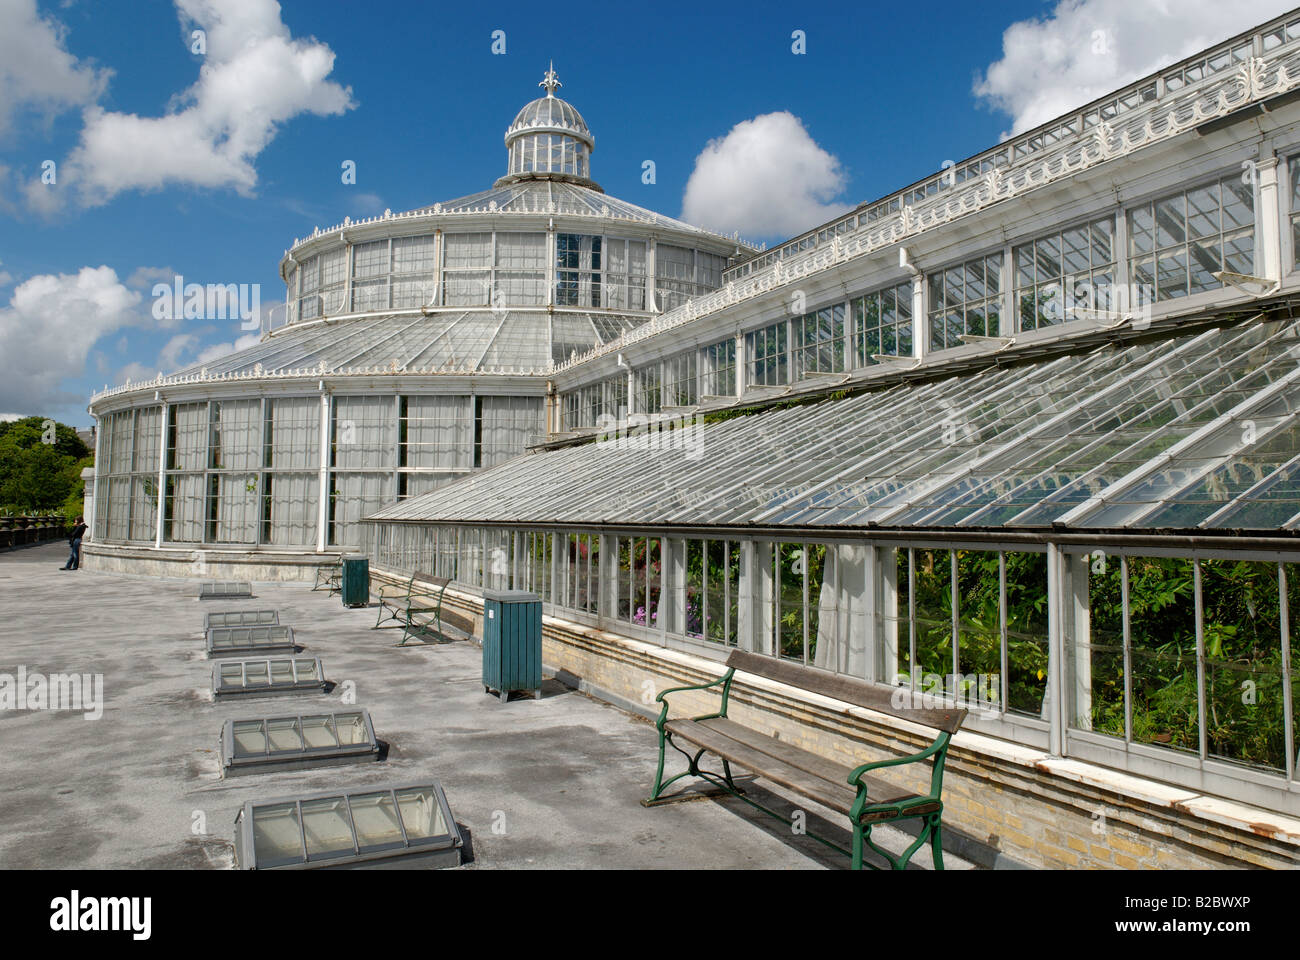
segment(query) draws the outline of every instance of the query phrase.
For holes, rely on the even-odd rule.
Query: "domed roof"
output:
[[[519,112],[506,132],[507,145],[513,139],[530,132],[543,130],[566,133],[585,142],[590,146],[594,146],[594,139],[584,119],[572,105],[555,96],[555,90],[562,85],[552,66],[538,85],[546,89],[546,95],[528,103]]]
[[[530,102],[522,108],[511,125],[508,132],[513,133],[526,129],[538,127],[552,127],[570,131],[586,140],[591,138],[590,130],[577,110],[567,102],[550,94]]]

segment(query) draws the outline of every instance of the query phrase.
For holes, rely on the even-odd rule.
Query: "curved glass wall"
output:
[[[105,467],[96,479],[95,539],[105,541],[181,544],[222,544],[300,548],[356,546],[356,526],[362,517],[388,503],[429,492],[476,469],[504,462],[545,437],[544,398],[379,393],[364,395],[227,398],[150,406],[103,415],[98,461]],[[328,479],[324,538],[320,537],[322,474]],[[321,440],[323,416],[329,442],[323,454]],[[157,516],[161,489],[162,517]]]

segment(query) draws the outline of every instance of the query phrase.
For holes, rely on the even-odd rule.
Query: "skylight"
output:
[[[215,697],[250,695],[269,695],[287,693],[320,693],[327,687],[319,658],[277,658],[222,661],[214,664],[212,674],[212,690]]]
[[[214,627],[258,626],[279,625],[278,610],[236,610],[234,611],[217,611],[205,613],[204,618],[204,632]]]
[[[349,712],[278,716],[265,719],[226,720],[220,739],[223,775],[274,769],[287,769],[377,759],[379,751],[370,716],[364,709]]]
[[[264,626],[222,627],[212,627],[207,630],[207,650],[209,658],[244,653],[262,654],[269,653],[293,653],[297,651],[292,626],[276,624]]]
[[[203,582],[200,586],[199,599],[219,599],[252,597],[252,585],[248,582],[225,581],[219,582]]]
[[[459,866],[463,842],[440,785],[430,781],[415,785],[245,803],[235,819],[236,862],[241,869],[306,868],[355,866],[382,866],[399,860],[403,866]]]

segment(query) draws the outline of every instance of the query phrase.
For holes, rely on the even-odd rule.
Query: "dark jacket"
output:
[[[85,523],[78,523],[73,529],[69,537],[69,542],[82,539],[88,528]]]

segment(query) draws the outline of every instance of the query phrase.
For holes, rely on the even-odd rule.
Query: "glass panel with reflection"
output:
[[[359,847],[363,850],[402,844],[402,833],[391,793],[386,791],[381,793],[353,795],[349,797]]]
[[[233,748],[234,756],[239,757],[262,755],[266,753],[266,740],[262,721],[238,721],[233,723]]]
[[[292,661],[286,660],[276,660],[270,662],[271,684],[291,685],[294,681]]]
[[[301,815],[308,859],[353,854],[354,850],[352,829],[345,800],[340,796],[301,802]]]
[[[299,728],[298,718],[278,718],[267,721],[267,738],[271,752],[297,752],[303,750],[303,741]]]
[[[297,804],[291,802],[253,807],[253,824],[254,852],[259,865],[272,865],[277,862],[296,861],[303,859],[302,842],[298,821]]]
[[[221,688],[240,688],[243,684],[243,664],[237,663],[223,663],[220,667],[219,682]]]
[[[449,831],[436,798],[430,788],[417,788],[395,792],[398,806],[409,841],[413,842],[448,835]]]
[[[334,716],[337,723],[338,741],[339,746],[357,745],[368,742],[367,728],[362,713],[342,713]]]
[[[294,660],[297,682],[310,682],[319,680],[314,660]]]
[[[339,746],[339,741],[334,732],[334,718],[328,715],[305,717],[301,720],[304,741],[308,749],[327,749]]]
[[[267,664],[264,662],[248,662],[246,665],[246,676],[245,687],[264,686],[268,684],[268,677]]]

